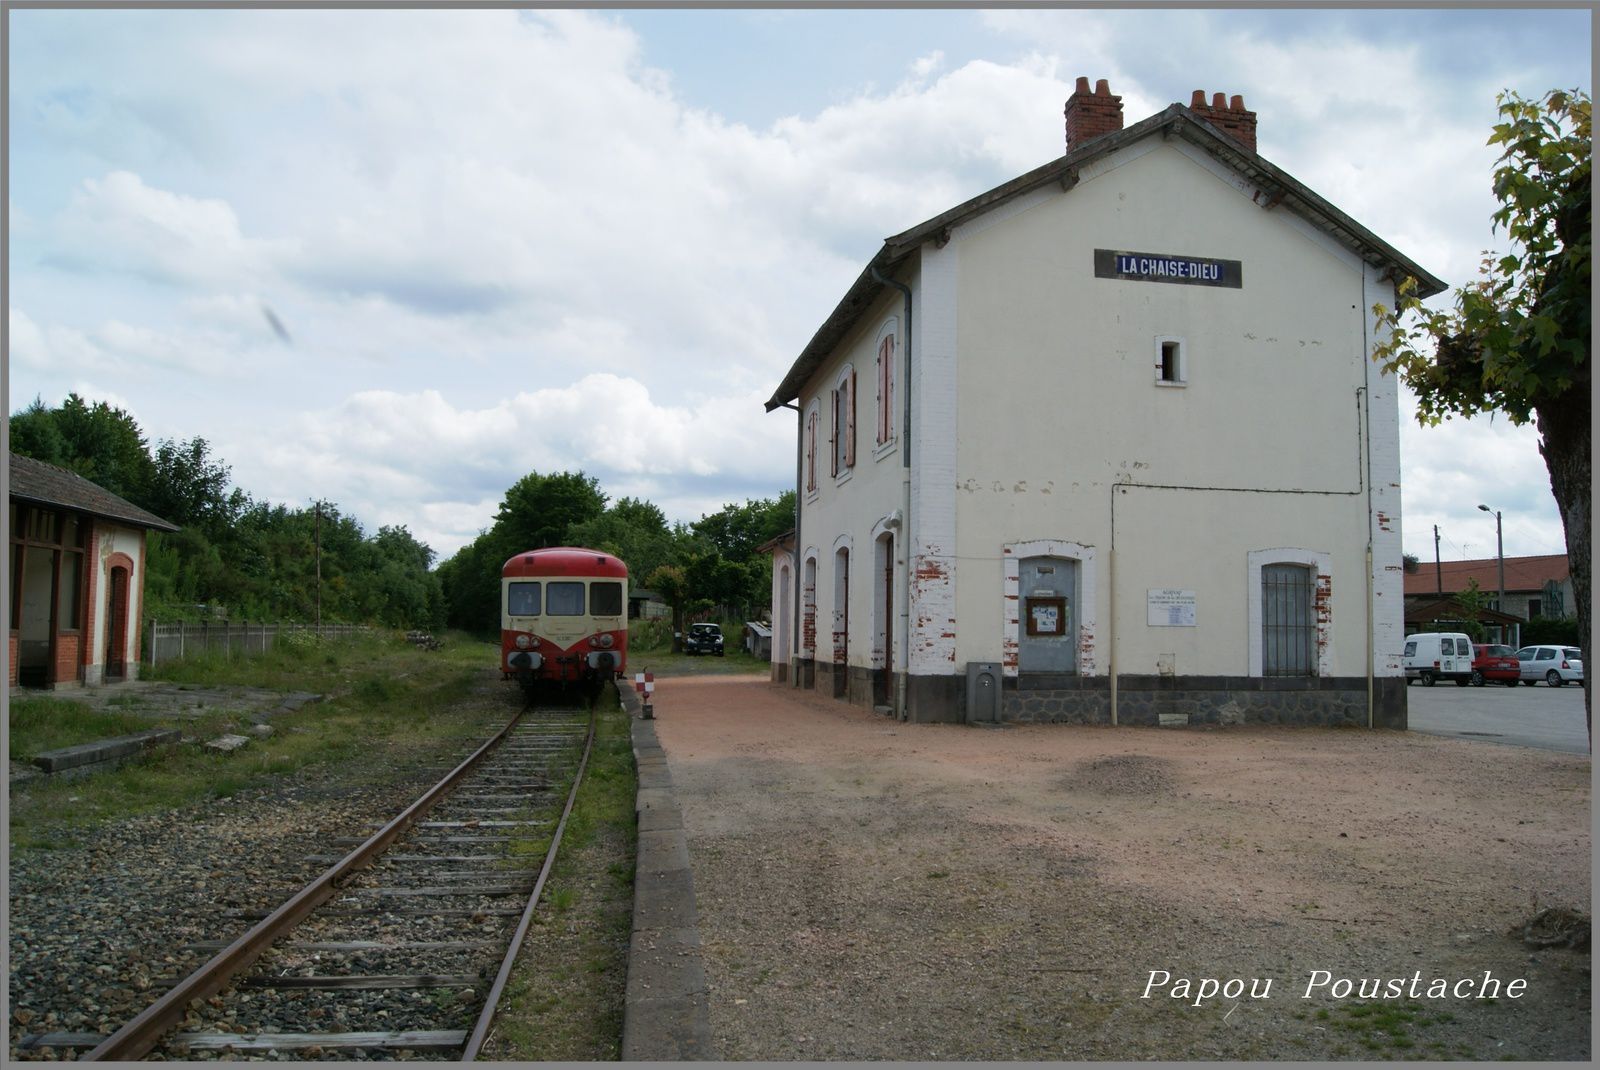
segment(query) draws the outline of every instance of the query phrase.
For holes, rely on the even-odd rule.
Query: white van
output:
[[[1474,657],[1472,642],[1466,633],[1440,633],[1416,633],[1406,637],[1403,655],[1403,664],[1408,685],[1413,680],[1419,680],[1426,686],[1433,686],[1437,679],[1453,679],[1458,686],[1467,686],[1470,681]]]

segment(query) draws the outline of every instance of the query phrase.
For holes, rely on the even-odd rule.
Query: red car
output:
[[[1520,664],[1513,649],[1505,645],[1473,644],[1474,659],[1472,665],[1471,682],[1473,686],[1484,686],[1486,682],[1496,681],[1512,687],[1516,687],[1520,677]]]

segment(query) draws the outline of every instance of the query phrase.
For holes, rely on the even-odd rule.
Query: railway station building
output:
[[[140,627],[146,560],[146,535],[150,530],[174,532],[179,528],[64,468],[13,454],[9,458],[10,588],[9,686],[53,688],[98,685],[137,677],[140,654]]]
[[[1398,383],[1373,360],[1376,303],[1395,306],[1397,284],[1411,277],[1424,297],[1446,285],[1257,152],[1257,116],[1239,99],[1201,94],[1126,127],[1119,97],[1081,77],[1066,107],[1065,155],[886,240],[784,375],[765,407],[795,412],[798,515],[793,540],[773,543],[774,678],[914,722],[1047,721],[1130,724],[1249,722],[1405,726]]]

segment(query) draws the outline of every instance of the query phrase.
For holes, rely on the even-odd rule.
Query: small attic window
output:
[[[1181,386],[1186,384],[1187,373],[1186,360],[1186,348],[1183,339],[1174,337],[1157,337],[1156,342],[1156,384],[1161,385]]]

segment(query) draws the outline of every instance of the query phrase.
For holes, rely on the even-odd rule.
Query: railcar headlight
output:
[[[526,650],[532,646],[532,638],[526,634],[520,634],[516,636],[515,645],[520,649]]]
[[[597,635],[592,641],[594,645],[603,649],[610,649],[614,644],[614,637],[608,633]]]

